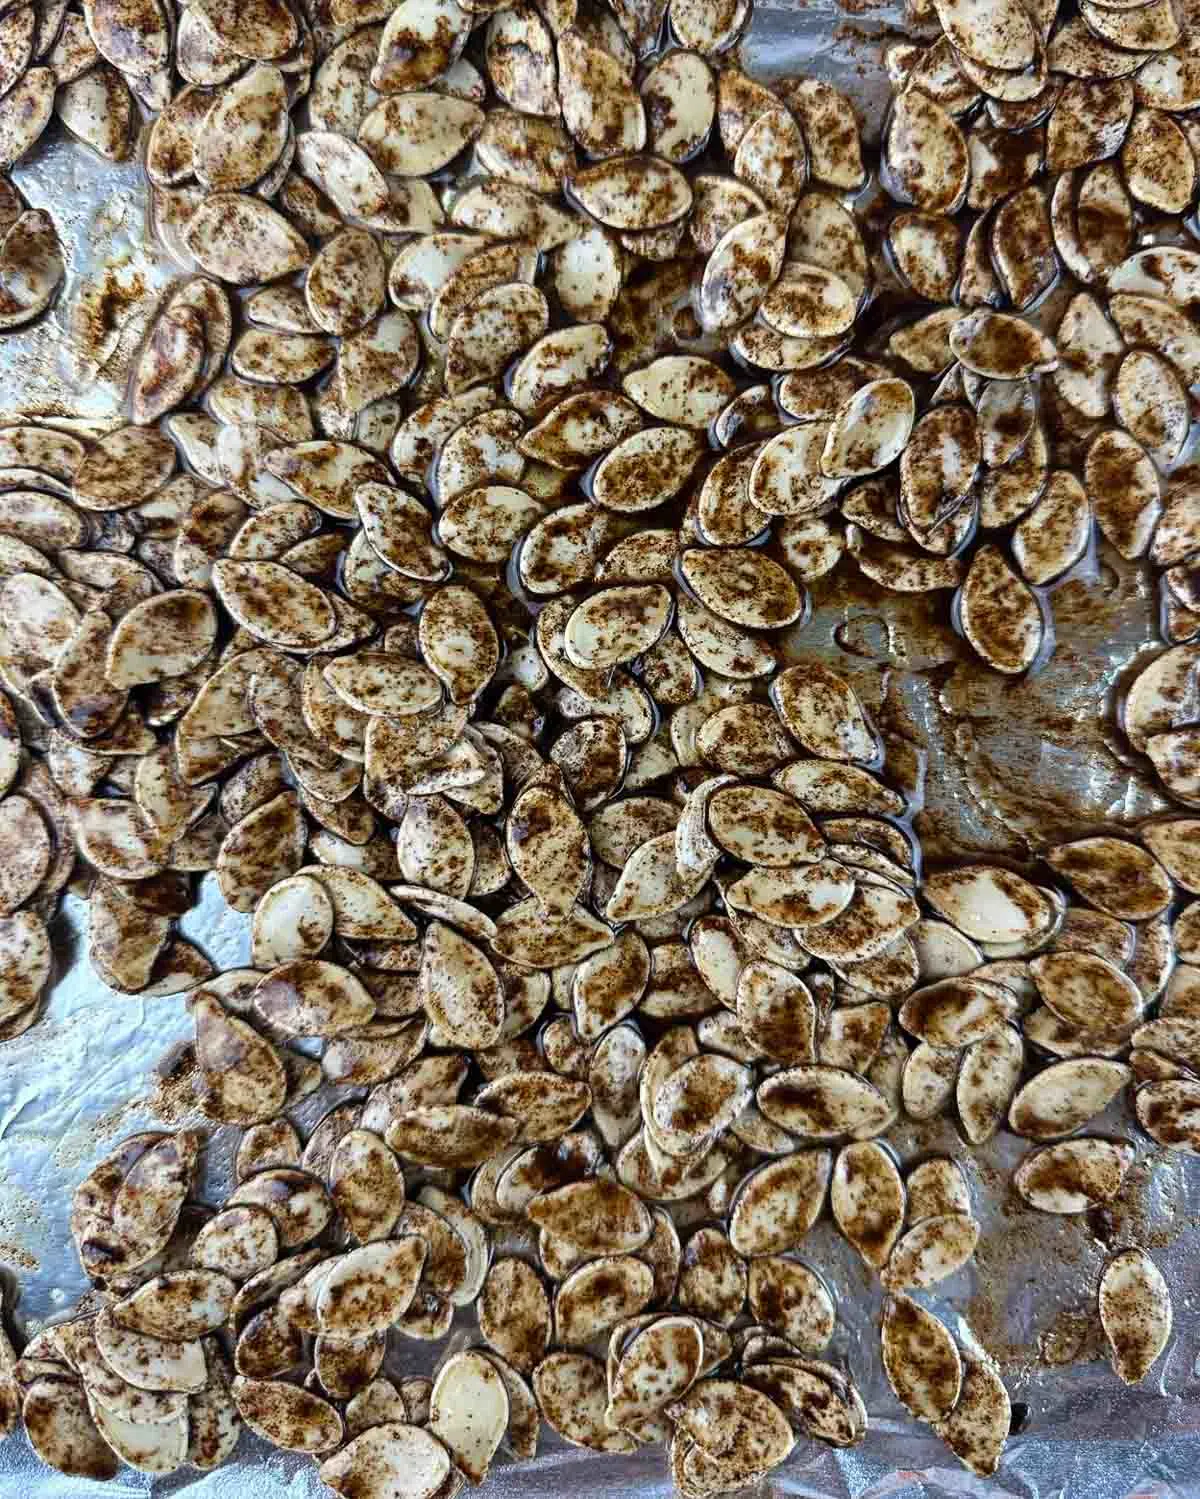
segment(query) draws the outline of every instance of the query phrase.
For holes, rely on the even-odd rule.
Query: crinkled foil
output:
[[[952,1154],[966,1169],[984,1233],[974,1262],[926,1298],[968,1349],[983,1349],[997,1361],[1013,1398],[1015,1431],[996,1479],[974,1479],[931,1432],[905,1415],[886,1385],[878,1353],[879,1288],[827,1221],[806,1239],[802,1256],[826,1277],[838,1303],[838,1325],[830,1355],[854,1373],[871,1413],[865,1444],[841,1453],[804,1442],[759,1491],[814,1496],[1007,1494],[1048,1499],[1192,1499],[1200,1488],[1200,1161],[1145,1147],[1118,1206],[1074,1219],[1032,1214],[1013,1199],[1010,1172],[1026,1145],[1005,1133],[981,1150],[967,1151],[948,1119],[891,1133],[906,1164],[932,1153]],[[1155,649],[1157,605],[1149,573],[1099,548],[1051,592],[1056,650],[1040,670],[1015,683],[985,670],[951,629],[943,593],[930,599],[887,595],[845,574],[815,586],[813,616],[788,644],[793,652],[837,662],[873,708],[888,740],[888,773],[910,793],[926,855],[980,852],[1024,861],[1052,840],[1103,824],[1125,826],[1168,805],[1116,733],[1114,701],[1132,664]],[[180,1057],[191,1030],[182,1000],[115,996],[90,971],[83,952],[86,908],[69,897],[54,930],[60,973],[44,1020],[0,1051],[0,1250],[9,1307],[25,1334],[69,1310],[86,1287],[66,1228],[71,1191],[87,1170],[122,1137],[151,1123],[202,1124],[191,1108],[191,1079]],[[112,167],[66,139],[52,140],[14,174],[31,204],[52,212],[69,262],[65,294],[41,325],[0,343],[0,410],[105,428],[118,422],[126,370],[158,290],[176,272],[145,247],[145,199],[137,163]],[[804,67],[851,93],[876,136],[889,93],[879,55],[904,20],[896,7],[858,0],[846,11],[815,0],[775,6],[760,0],[741,60],[764,79]],[[235,1462],[208,1476],[186,1469],[160,1481],[126,1470],[108,1485],[65,1478],[41,1466],[20,1431],[0,1446],[2,1499],[71,1499],[186,1493],[189,1499],[304,1499],[324,1493],[312,1462],[275,1451],[244,1432]],[[1174,1339],[1142,1388],[1125,1390],[1104,1360],[1094,1307],[1098,1271],[1110,1251],[1133,1242],[1151,1250],[1176,1302]],[[487,1484],[497,1499],[575,1494],[643,1499],[671,1492],[661,1450],[616,1459],[569,1448],[545,1429],[536,1461],[498,1467]],[[246,922],[226,909],[210,877],[181,929],[223,966],[246,960]],[[425,1372],[470,1333],[462,1317],[444,1344],[404,1344],[403,1372]],[[234,1131],[221,1132],[208,1152],[209,1200],[228,1184]],[[1132,1121],[1118,1103],[1095,1127],[1135,1139]],[[336,1097],[327,1093],[304,1102],[300,1123],[310,1125]]]

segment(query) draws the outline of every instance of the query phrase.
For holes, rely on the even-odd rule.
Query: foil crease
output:
[[[828,1279],[839,1317],[829,1356],[852,1372],[871,1414],[864,1444],[841,1453],[801,1440],[787,1463],[751,1492],[832,1499],[953,1495],[1070,1499],[1200,1499],[1200,1159],[1150,1148],[1119,1102],[1091,1130],[1137,1140],[1141,1155],[1118,1205],[1075,1219],[1033,1214],[1013,1198],[1010,1173],[1028,1145],[1008,1134],[968,1151],[948,1119],[890,1132],[906,1166],[929,1154],[950,1154],[966,1169],[983,1234],[974,1262],[922,1298],[971,1350],[994,1357],[1014,1402],[1014,1431],[995,1479],[972,1477],[929,1429],[911,1420],[888,1389],[877,1347],[882,1298],[875,1280],[826,1220],[803,1243],[801,1256]],[[1046,665],[1016,684],[987,671],[951,629],[942,597],[881,596],[866,580],[816,583],[812,617],[787,645],[791,653],[836,662],[874,711],[887,740],[888,774],[909,794],[926,854],[984,853],[1024,862],[1048,843],[1099,825],[1126,826],[1169,805],[1117,734],[1114,701],[1133,664],[1157,648],[1157,605],[1149,571],[1100,546],[1052,590],[1057,647]],[[91,973],[85,956],[86,905],[68,896],[54,928],[58,977],[44,1019],[0,1051],[0,1248],[5,1310],[25,1337],[71,1310],[87,1287],[66,1226],[72,1190],[97,1159],[139,1128],[198,1126],[183,1049],[192,1032],[183,1001],[114,995]],[[38,416],[97,432],[119,424],[127,367],[162,286],[180,272],[147,244],[145,189],[137,161],[114,166],[60,135],[13,173],[30,204],[52,212],[69,266],[63,295],[42,323],[0,342],[0,414]],[[903,5],[851,0],[844,9],[823,0],[760,1],[740,55],[747,71],[766,80],[804,68],[849,92],[876,140],[889,96],[881,51],[904,25]],[[148,1494],[204,1499],[309,1499],[328,1494],[310,1460],[277,1451],[244,1431],[234,1461],[210,1475],[186,1469],[159,1480],[126,1469],[106,1485],[63,1476],[43,1467],[20,1430],[0,1446],[0,1499],[125,1499]],[[1108,1368],[1094,1306],[1099,1268],[1113,1250],[1135,1242],[1150,1250],[1172,1289],[1176,1328],[1167,1351],[1140,1388],[1124,1388]],[[673,1491],[660,1448],[614,1458],[569,1447],[544,1427],[537,1459],[495,1467],[486,1491],[497,1499],[549,1499],[572,1490],[596,1499],[656,1499]],[[226,908],[210,875],[180,929],[223,967],[248,960],[247,922]],[[441,1344],[403,1344],[395,1373],[425,1373],[471,1336],[469,1313]],[[206,1154],[203,1199],[215,1202],[230,1181],[236,1130],[217,1131]],[[325,1088],[293,1113],[308,1128],[341,1095]]]

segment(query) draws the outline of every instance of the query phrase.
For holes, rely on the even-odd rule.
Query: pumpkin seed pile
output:
[[[1077,1215],[1119,1196],[1141,1140],[1200,1152],[1200,901],[1200,820],[1182,815],[1053,847],[1026,873],[988,862],[926,871],[870,713],[846,678],[803,653],[809,586],[843,565],[891,593],[941,592],[964,640],[997,673],[1024,674],[1053,647],[1051,587],[1103,540],[1157,570],[1167,648],[1133,677],[1121,729],[1184,806],[1200,806],[1200,492],[1183,464],[1200,361],[1200,254],[1184,243],[1196,194],[1200,62],[1177,5],[931,0],[934,40],[889,48],[893,93],[876,174],[848,99],[816,78],[757,83],[735,64],[749,3],[417,0],[295,9],[288,0],[94,1],[3,15],[0,151],[11,166],[51,116],[108,159],[128,154],[140,119],[154,235],[181,269],[154,315],[130,381],[127,424],[93,441],[36,423],[0,428],[0,1038],[34,1024],[54,969],[48,927],[65,888],[90,898],[89,960],[118,995],[188,995],[201,1116],[241,1131],[234,1190],[217,1210],[194,1201],[200,1134],[136,1134],[77,1189],[71,1230],[94,1293],[15,1356],[0,1340],[0,1425],[22,1419],[40,1457],[73,1476],[218,1466],[246,1426],[280,1448],[313,1454],[330,1489],[361,1499],[439,1499],[485,1479],[498,1452],[533,1457],[542,1420],[570,1443],[613,1453],[663,1441],[678,1491],[698,1499],[760,1479],[802,1442],[854,1445],[868,1425],[852,1373],[826,1359],[839,1309],[804,1240],[825,1210],[886,1291],[881,1360],[897,1399],[978,1475],[995,1472],[1011,1420],[1004,1382],[921,1299],[971,1260],[981,1233],[965,1172],[949,1156],[904,1163],[884,1139],[894,1123],[954,1114],[969,1146],[1006,1129],[1030,1143],[1014,1184],[1031,1211]],[[1119,1378],[1142,1380],[1170,1338],[1171,1296],[1151,1259],[1132,1247],[1104,1267],[1097,1308]],[[52,224],[6,185],[0,198],[0,327],[46,308],[64,273]],[[175,927],[206,872],[251,926],[251,966],[221,973]],[[475,1328],[427,1378],[392,1378],[389,1345],[442,1339],[465,1308]],[[303,1140],[288,1111],[326,1085],[339,1100]],[[1140,1134],[1099,1133],[1105,1109],[1127,1092]]]

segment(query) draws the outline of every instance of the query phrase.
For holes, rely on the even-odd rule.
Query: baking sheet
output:
[[[948,1120],[891,1134],[906,1163],[933,1152],[954,1155],[967,1170],[984,1233],[975,1261],[927,1299],[961,1339],[999,1361],[1020,1425],[995,1480],[976,1480],[890,1395],[878,1357],[878,1287],[826,1221],[807,1238],[802,1255],[825,1275],[838,1297],[839,1323],[830,1355],[852,1371],[872,1414],[865,1444],[841,1453],[804,1443],[759,1491],[800,1495],[1001,1494],[1099,1499],[1200,1496],[1200,1161],[1151,1149],[1132,1176],[1123,1206],[1104,1214],[1059,1220],[1025,1212],[1010,1196],[1011,1167],[1026,1147],[1009,1135],[967,1153]],[[1100,548],[1052,591],[1057,649],[1043,669],[1015,684],[984,669],[949,627],[944,598],[882,597],[848,568],[814,588],[814,616],[788,647],[829,661],[852,677],[888,736],[888,767],[920,808],[916,821],[927,855],[975,850],[1024,860],[1045,843],[1100,824],[1126,825],[1168,805],[1113,731],[1113,698],[1131,662],[1157,647],[1155,594],[1149,571]],[[54,930],[60,973],[44,1020],[0,1051],[0,1257],[8,1305],[25,1335],[70,1309],[85,1286],[65,1224],[73,1185],[121,1138],[150,1124],[204,1124],[190,1108],[190,1080],[172,1067],[191,1031],[182,1000],[116,996],[91,974],[81,949],[86,907],[69,896]],[[119,422],[124,369],[160,287],[176,272],[144,247],[144,195],[136,163],[113,167],[60,137],[14,174],[31,204],[52,212],[69,260],[65,294],[41,325],[0,343],[0,414],[69,418],[98,431]],[[881,44],[904,20],[899,7],[858,0],[851,12],[824,3],[761,4],[742,52],[747,70],[766,78],[807,66],[850,92],[876,134],[888,93],[879,63]],[[1,1499],[187,1494],[189,1499],[304,1499],[324,1493],[311,1462],[276,1451],[244,1433],[236,1462],[208,1476],[186,1470],[159,1481],[126,1470],[108,1485],[64,1478],[40,1466],[20,1432],[0,1446]],[[1144,1388],[1125,1390],[1099,1356],[1093,1302],[1098,1269],[1112,1249],[1134,1241],[1150,1249],[1174,1291],[1177,1333]],[[510,1499],[567,1492],[638,1499],[671,1492],[660,1450],[615,1459],[569,1448],[545,1429],[538,1459],[497,1469],[486,1492]],[[223,967],[246,960],[246,921],[226,910],[211,878],[180,928]],[[404,1372],[426,1372],[470,1327],[466,1318],[442,1345],[403,1344]],[[214,1137],[206,1168],[214,1194],[227,1179],[235,1131]],[[1130,1122],[1118,1105],[1097,1126],[1135,1138]],[[305,1100],[298,1122],[312,1123],[337,1094]],[[1052,1365],[1041,1354],[1047,1341],[1067,1363]]]

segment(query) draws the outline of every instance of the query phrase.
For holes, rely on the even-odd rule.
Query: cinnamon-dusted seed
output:
[[[1111,1199],[1118,1193],[1135,1156],[1134,1147],[1126,1142],[1087,1137],[1042,1147],[1026,1156],[1014,1174],[1014,1185],[1025,1200],[1042,1212],[1078,1213]]]
[[[933,1423],[933,1428],[966,1467],[979,1476],[988,1477],[996,1471],[1011,1424],[1011,1403],[1006,1389],[998,1374],[989,1364],[967,1358],[964,1362],[961,1390],[958,1402],[950,1414]]]
[[[1170,1292],[1160,1271],[1144,1250],[1133,1248],[1121,1252],[1108,1262],[1101,1276],[1099,1290],[1099,1309],[1115,1372],[1127,1384],[1137,1383],[1144,1377],[1161,1354],[1170,1336],[1173,1319]]]
[[[953,1340],[943,1325],[929,1312],[906,1296],[892,1296],[885,1307],[882,1331],[882,1348],[885,1371],[896,1395],[919,1420],[940,1421],[947,1416],[958,1401],[963,1379],[962,1362]]]
[[[1082,1057],[1060,1061],[1043,1070],[1023,1086],[1013,1100],[1009,1112],[1009,1123],[1016,1132],[1032,1139],[1051,1139],[1069,1134],[1100,1113],[1129,1079],[1129,1069],[1125,1064],[1096,1057]]]
[[[335,1447],[343,1435],[343,1422],[335,1407],[319,1396],[280,1381],[248,1379],[239,1375],[233,1382],[233,1395],[242,1418],[250,1428],[278,1447],[288,1450],[319,1453]]]

